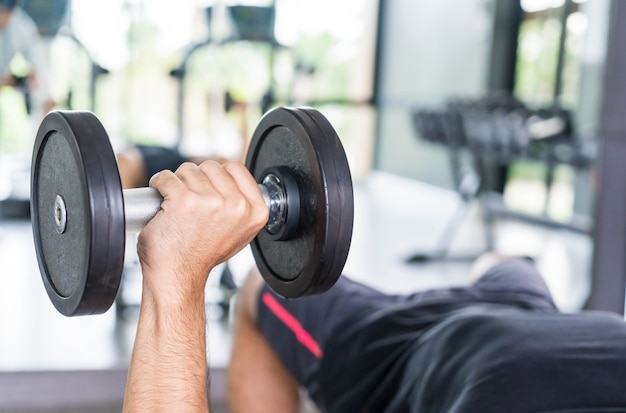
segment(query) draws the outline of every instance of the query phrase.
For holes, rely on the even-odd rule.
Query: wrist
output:
[[[179,312],[184,314],[194,310],[199,311],[204,311],[205,303],[205,293],[203,287],[194,287],[188,286],[185,288],[169,285],[161,285],[157,286],[152,283],[144,281],[142,289],[141,307],[152,312],[156,315],[163,314],[167,314],[174,315]]]
[[[167,268],[153,268],[142,265],[142,272],[143,276],[142,285],[142,295],[158,304],[176,307],[182,304],[195,302],[204,303],[204,294],[209,271],[177,271]]]
[[[162,291],[154,289],[154,285],[144,282],[137,332],[134,345],[124,407],[124,411],[207,411],[206,384],[207,365],[206,350],[206,318],[203,289],[184,294],[173,293],[166,288]]]
[[[205,345],[196,347],[198,343],[205,343],[206,337],[206,310],[203,291],[199,294],[161,294],[149,289],[142,293],[140,308],[140,313],[137,332],[137,337],[151,337],[151,345],[156,354],[162,354],[162,360],[168,360],[174,364],[184,366],[192,360],[185,357],[178,359],[180,356],[195,353],[201,348],[203,354],[197,354],[198,357],[204,354]],[[206,360],[200,364],[206,365]],[[176,349],[175,353],[170,351]]]

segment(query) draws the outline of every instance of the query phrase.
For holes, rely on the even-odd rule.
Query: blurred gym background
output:
[[[45,112],[51,108],[91,110],[102,120],[117,152],[139,144],[175,148],[185,156],[239,159],[261,115],[278,104],[315,106],[330,119],[346,147],[356,190],[354,240],[346,271],[379,288],[394,292],[463,282],[470,259],[486,249],[532,256],[547,273],[547,280],[562,310],[601,309],[623,313],[626,245],[625,158],[626,121],[620,111],[626,106],[626,57],[624,53],[626,4],[617,0],[355,0],[343,2],[324,0],[227,1],[221,0],[21,0],[17,6],[38,32],[37,50],[10,52],[0,30],[0,57],[8,61],[0,89],[0,283],[0,411],[119,411],[134,328],[134,313],[140,292],[133,243],[129,242],[127,275],[115,309],[102,316],[66,320],[54,312],[43,291],[33,251],[28,209],[30,158],[36,130]],[[224,401],[223,368],[228,362],[230,302],[251,259],[243,257],[217,270],[208,287],[209,339],[214,401]]]

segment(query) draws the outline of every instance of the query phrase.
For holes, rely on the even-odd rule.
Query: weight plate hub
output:
[[[111,305],[118,291],[124,262],[125,228],[122,190],[116,160],[106,132],[96,117],[91,112],[75,111],[54,111],[45,117],[37,133],[33,154],[31,176],[31,211],[36,253],[45,288],[52,302],[59,312],[67,316],[104,313]]]
[[[284,297],[293,298],[325,291],[333,285],[340,276],[346,261],[351,241],[354,209],[352,181],[345,151],[334,129],[322,114],[313,109],[278,107],[269,112],[262,118],[253,135],[245,164],[257,181],[262,182],[269,168],[279,167],[294,179],[298,186],[299,202],[289,202],[288,205],[299,205],[299,221],[290,237],[278,239],[266,229],[262,230],[250,245],[259,270],[271,288]],[[290,213],[287,209],[287,221]]]

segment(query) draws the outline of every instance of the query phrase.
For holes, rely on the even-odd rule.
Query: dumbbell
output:
[[[31,171],[31,217],[36,251],[42,279],[49,297],[58,311],[67,316],[103,313],[110,308],[118,292],[123,270],[126,231],[140,231],[159,210],[162,199],[156,189],[144,188],[122,190],[114,152],[104,127],[93,113],[84,111],[55,111],[48,114],[41,123],[35,141]],[[281,296],[292,298],[324,292],[334,284],[341,274],[346,261],[351,240],[354,208],[352,182],[346,155],[340,140],[329,121],[319,111],[309,108],[278,107],[265,114],[254,131],[247,154],[246,165],[257,182],[270,213],[267,224],[250,244],[256,264],[269,286]]]

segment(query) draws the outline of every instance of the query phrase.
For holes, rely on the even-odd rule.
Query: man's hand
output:
[[[250,242],[267,221],[269,212],[256,182],[244,166],[239,163],[228,163],[223,166],[213,161],[207,161],[199,166],[186,162],[174,174],[167,170],[158,174],[151,179],[150,185],[158,190],[164,198],[160,212],[148,224],[139,236],[138,251],[144,275],[144,286],[165,297],[172,294],[185,293],[186,289],[203,289],[211,269],[234,255]]]
[[[138,251],[143,273],[143,290],[137,332],[131,361],[124,405],[124,412],[164,411],[205,412],[209,409],[206,382],[206,322],[204,290],[208,275],[212,268],[235,254],[252,240],[267,221],[269,211],[253,178],[241,163],[230,163],[223,166],[209,160],[200,166],[190,163],[184,164],[174,173],[168,171],[157,174],[150,183],[165,197],[160,210],[139,235]]]

